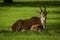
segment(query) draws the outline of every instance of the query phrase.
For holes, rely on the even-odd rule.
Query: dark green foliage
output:
[[[4,0],[4,3],[12,3],[12,0]]]

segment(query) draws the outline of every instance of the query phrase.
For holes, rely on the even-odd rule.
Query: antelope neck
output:
[[[45,23],[45,18],[42,14],[41,16],[41,20],[40,18],[42,25]]]

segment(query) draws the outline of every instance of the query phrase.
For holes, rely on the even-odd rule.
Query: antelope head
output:
[[[46,7],[40,7],[41,12],[39,12],[41,16],[41,20],[40,18],[41,22],[43,28],[44,30],[46,26],[46,22],[47,14]]]

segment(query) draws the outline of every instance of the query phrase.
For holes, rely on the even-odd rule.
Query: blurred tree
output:
[[[4,0],[4,3],[12,3],[12,0]]]

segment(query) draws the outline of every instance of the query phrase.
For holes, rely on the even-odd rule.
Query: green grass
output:
[[[35,16],[38,17],[40,17],[40,14],[36,13],[40,11],[41,10],[37,7],[0,7],[0,40],[60,40],[60,7],[47,7],[47,11],[49,12],[47,16],[47,23],[46,26],[47,24],[46,28],[48,29],[40,32],[29,31],[25,32],[9,32],[9,28],[11,27],[14,22],[20,19],[24,19],[22,20],[27,19],[28,19]],[[5,30],[7,31],[4,31]]]

